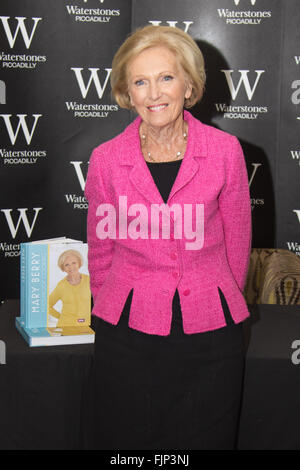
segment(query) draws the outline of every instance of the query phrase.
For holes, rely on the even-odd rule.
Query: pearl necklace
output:
[[[153,158],[148,150],[147,145],[147,138],[145,134],[141,134],[142,142],[142,146],[145,146],[146,144],[146,150],[148,158],[153,162],[157,163],[158,161]],[[166,160],[169,161],[174,161],[178,159],[182,155],[182,151],[178,151],[177,153],[176,151],[176,157],[171,160]],[[184,144],[185,146],[187,139],[187,132],[183,132],[183,136]]]

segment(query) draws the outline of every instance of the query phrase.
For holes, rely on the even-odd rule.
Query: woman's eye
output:
[[[173,77],[169,75],[163,77],[164,81],[169,81],[173,79]]]
[[[135,85],[140,86],[144,84],[144,81],[142,80],[137,80],[135,83]]]

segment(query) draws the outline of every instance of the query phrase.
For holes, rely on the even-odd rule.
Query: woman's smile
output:
[[[149,111],[152,112],[159,112],[165,110],[168,105],[169,104],[160,104],[162,105],[148,106]]]

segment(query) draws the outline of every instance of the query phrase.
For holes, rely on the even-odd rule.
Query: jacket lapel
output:
[[[130,180],[135,187],[150,203],[163,204],[164,202],[160,193],[156,185],[144,159],[138,159],[138,160],[134,165],[129,175]]]

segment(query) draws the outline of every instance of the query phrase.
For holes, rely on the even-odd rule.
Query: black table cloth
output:
[[[15,317],[19,315],[19,302],[10,300],[4,303],[0,309],[0,339],[6,343],[6,364],[0,366],[0,449],[77,449],[82,447],[82,439],[81,430],[82,420],[86,419],[84,402],[90,399],[87,384],[87,380],[92,362],[93,344],[40,347],[29,347],[15,327]]]
[[[92,418],[94,398],[88,378],[92,367],[94,344],[30,348],[15,328],[15,317],[19,315],[19,301],[7,300],[0,308],[0,340],[4,341],[6,346],[6,364],[0,365],[0,449],[6,450],[71,449],[82,449],[89,445],[89,433],[93,433]],[[250,306],[251,318],[244,323],[244,328],[247,352],[238,444],[238,450],[255,450],[259,449],[272,450],[282,449],[291,450],[300,449],[300,365],[292,363],[292,355],[295,351],[292,347],[293,342],[300,339],[300,306],[259,305],[261,306]]]

